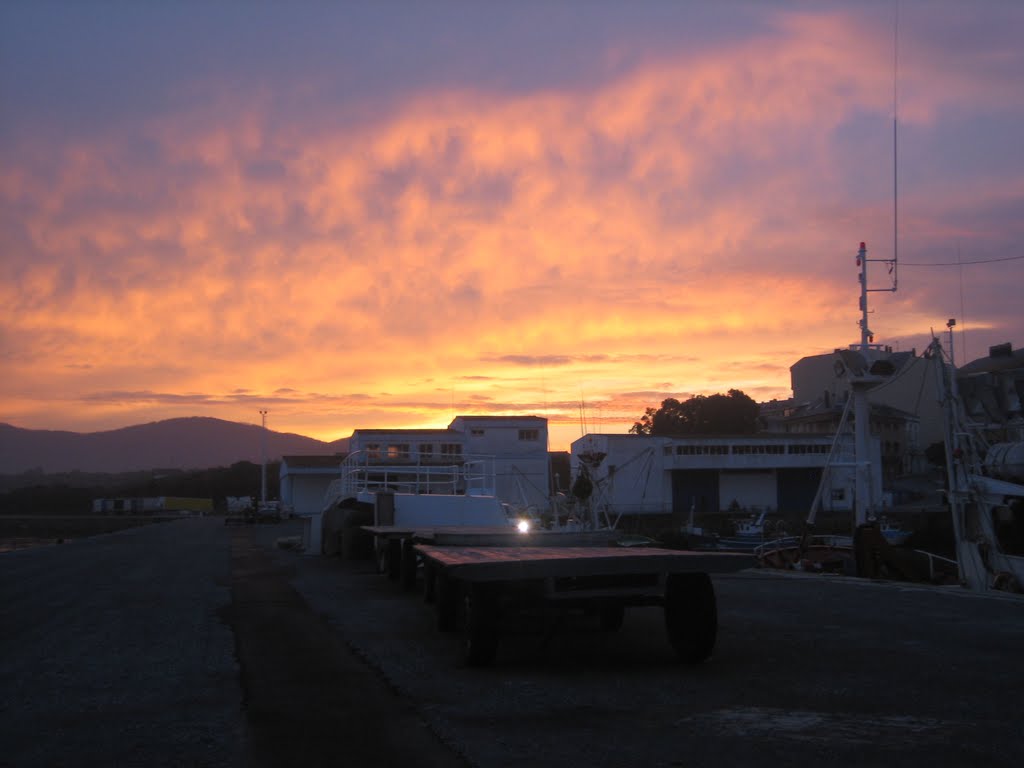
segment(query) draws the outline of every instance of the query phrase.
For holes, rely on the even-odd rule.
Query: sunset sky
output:
[[[875,342],[919,351],[955,317],[957,361],[983,356],[992,343],[1024,343],[1024,3],[914,0],[867,2],[541,2],[385,2],[10,2],[0,5],[0,419],[23,428],[96,431],[180,416],[209,416],[255,424],[266,408],[269,428],[333,441],[360,427],[444,427],[458,414],[547,416],[553,450],[564,450],[583,432],[622,432],[663,399],[741,390],[758,401],[789,397],[793,362],[859,341],[857,245],[866,240],[871,259],[893,255],[893,117],[898,125],[899,290],[870,294]],[[891,286],[884,264],[871,264],[870,287]]]

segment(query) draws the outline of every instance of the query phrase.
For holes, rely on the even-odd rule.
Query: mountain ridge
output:
[[[48,473],[75,471],[90,472],[120,472],[156,469],[200,469],[230,465],[240,461],[261,462],[265,437],[267,461],[275,461],[286,455],[331,455],[347,451],[348,438],[327,442],[296,434],[264,430],[261,426],[196,416],[169,419],[98,432],[81,433],[62,430],[32,430],[0,422],[0,474],[16,474],[36,470]]]

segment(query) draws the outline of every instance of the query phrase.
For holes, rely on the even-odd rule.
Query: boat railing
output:
[[[337,478],[332,480],[324,494],[324,501],[323,506],[325,509],[341,499],[343,494],[344,484],[341,478]]]
[[[355,451],[342,461],[340,481],[331,484],[336,495],[355,496],[363,492],[387,491],[414,494],[479,495],[495,495],[495,460],[494,456],[451,454],[440,456],[410,451],[394,456],[384,456],[374,451]]]
[[[943,573],[951,572],[957,573],[958,564],[956,560],[944,557],[924,550],[915,549],[911,551],[925,557],[928,563],[928,572],[929,580],[935,581],[939,573],[935,567],[938,562],[944,566]]]
[[[844,549],[852,547],[853,540],[851,536],[832,534],[817,534],[807,538],[797,535],[787,536],[769,541],[759,545],[753,549],[754,556],[761,558],[771,552],[798,548],[802,544],[808,547]]]

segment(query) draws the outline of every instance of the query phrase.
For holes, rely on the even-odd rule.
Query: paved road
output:
[[[229,560],[224,526],[206,519],[154,525],[57,545],[0,554],[0,764],[15,766],[93,765],[156,766],[238,765],[246,745],[232,632],[217,614],[229,601]]]
[[[846,766],[1021,766],[1024,762],[1019,713],[1024,681],[1024,601],[975,597],[960,591],[756,572],[716,577],[721,624],[715,657],[697,668],[675,664],[657,609],[633,609],[620,632],[601,632],[590,618],[570,619],[549,637],[538,626],[511,632],[504,638],[494,669],[467,669],[458,660],[457,638],[436,632],[431,608],[375,573],[369,564],[306,556],[273,546],[292,526],[225,527],[217,520],[189,520],[0,557],[0,765],[407,765],[515,767],[827,764]]]
[[[267,553],[280,529],[226,528],[220,519],[196,519],[162,524],[0,556],[0,766],[231,766],[414,765],[429,768],[454,768],[466,764],[428,729],[415,709],[369,668],[287,583],[288,572],[274,565]]]
[[[483,670],[465,668],[458,662],[458,638],[436,632],[432,610],[417,597],[406,595],[366,565],[279,552],[278,558],[295,566],[294,584],[301,594],[409,700],[419,708],[433,728],[477,766],[552,768],[571,766],[742,766],[762,764],[860,766],[1024,766],[1020,708],[1024,686],[1024,599],[981,598],[961,590],[751,570],[714,578],[720,612],[719,640],[712,660],[695,668],[675,664],[658,608],[631,609],[620,632],[600,632],[595,618],[569,621],[549,640],[541,630],[511,632],[503,639],[495,668]]]

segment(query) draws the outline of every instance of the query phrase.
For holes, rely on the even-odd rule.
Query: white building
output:
[[[870,411],[870,431],[881,440],[886,479],[890,482],[901,476],[924,473],[928,469],[923,453],[928,446],[943,440],[943,422],[937,381],[929,361],[917,355],[916,351],[894,352],[891,347],[870,344],[866,350],[859,345],[851,345],[850,349],[802,358],[790,367],[793,398],[783,413],[779,413],[770,428],[788,432],[820,430],[834,432],[844,405],[850,396],[850,382],[847,369],[851,360],[857,360],[862,369],[878,380],[866,393]]]
[[[408,466],[425,466],[462,463],[469,459],[486,459],[489,470],[493,471],[494,487],[482,489],[509,503],[545,507],[548,503],[550,475],[547,447],[548,443],[547,420],[537,416],[457,416],[446,429],[360,429],[354,431],[349,444],[351,456],[363,452],[369,464]]]
[[[760,433],[752,435],[703,437],[656,437],[626,434],[589,434],[571,444],[572,477],[578,478],[583,464],[588,466],[594,503],[605,506],[609,516],[670,516],[680,524],[688,518],[692,509],[697,515],[729,511],[761,509],[793,517],[807,517],[832,448],[833,438],[825,435]],[[825,512],[851,512],[854,508],[855,470],[852,465],[853,443],[852,434],[840,440],[822,489],[821,509]],[[882,498],[881,472],[870,472],[869,481],[875,498]],[[877,436],[869,440],[873,467],[880,467],[880,448]]]
[[[426,466],[464,462],[467,457],[487,457],[494,474],[494,488],[486,489],[506,502],[542,507],[547,504],[550,482],[547,419],[533,416],[457,416],[446,429],[357,429],[349,440],[350,455],[363,454],[367,463],[382,466],[420,464]],[[345,455],[337,454],[330,456],[283,456],[280,468],[281,500],[299,515],[312,514],[321,510],[330,482],[339,479]]]
[[[323,509],[324,497],[331,482],[339,478],[341,464],[345,457],[343,454],[325,455],[282,456],[279,473],[281,502],[297,516],[308,516],[319,513]]]

